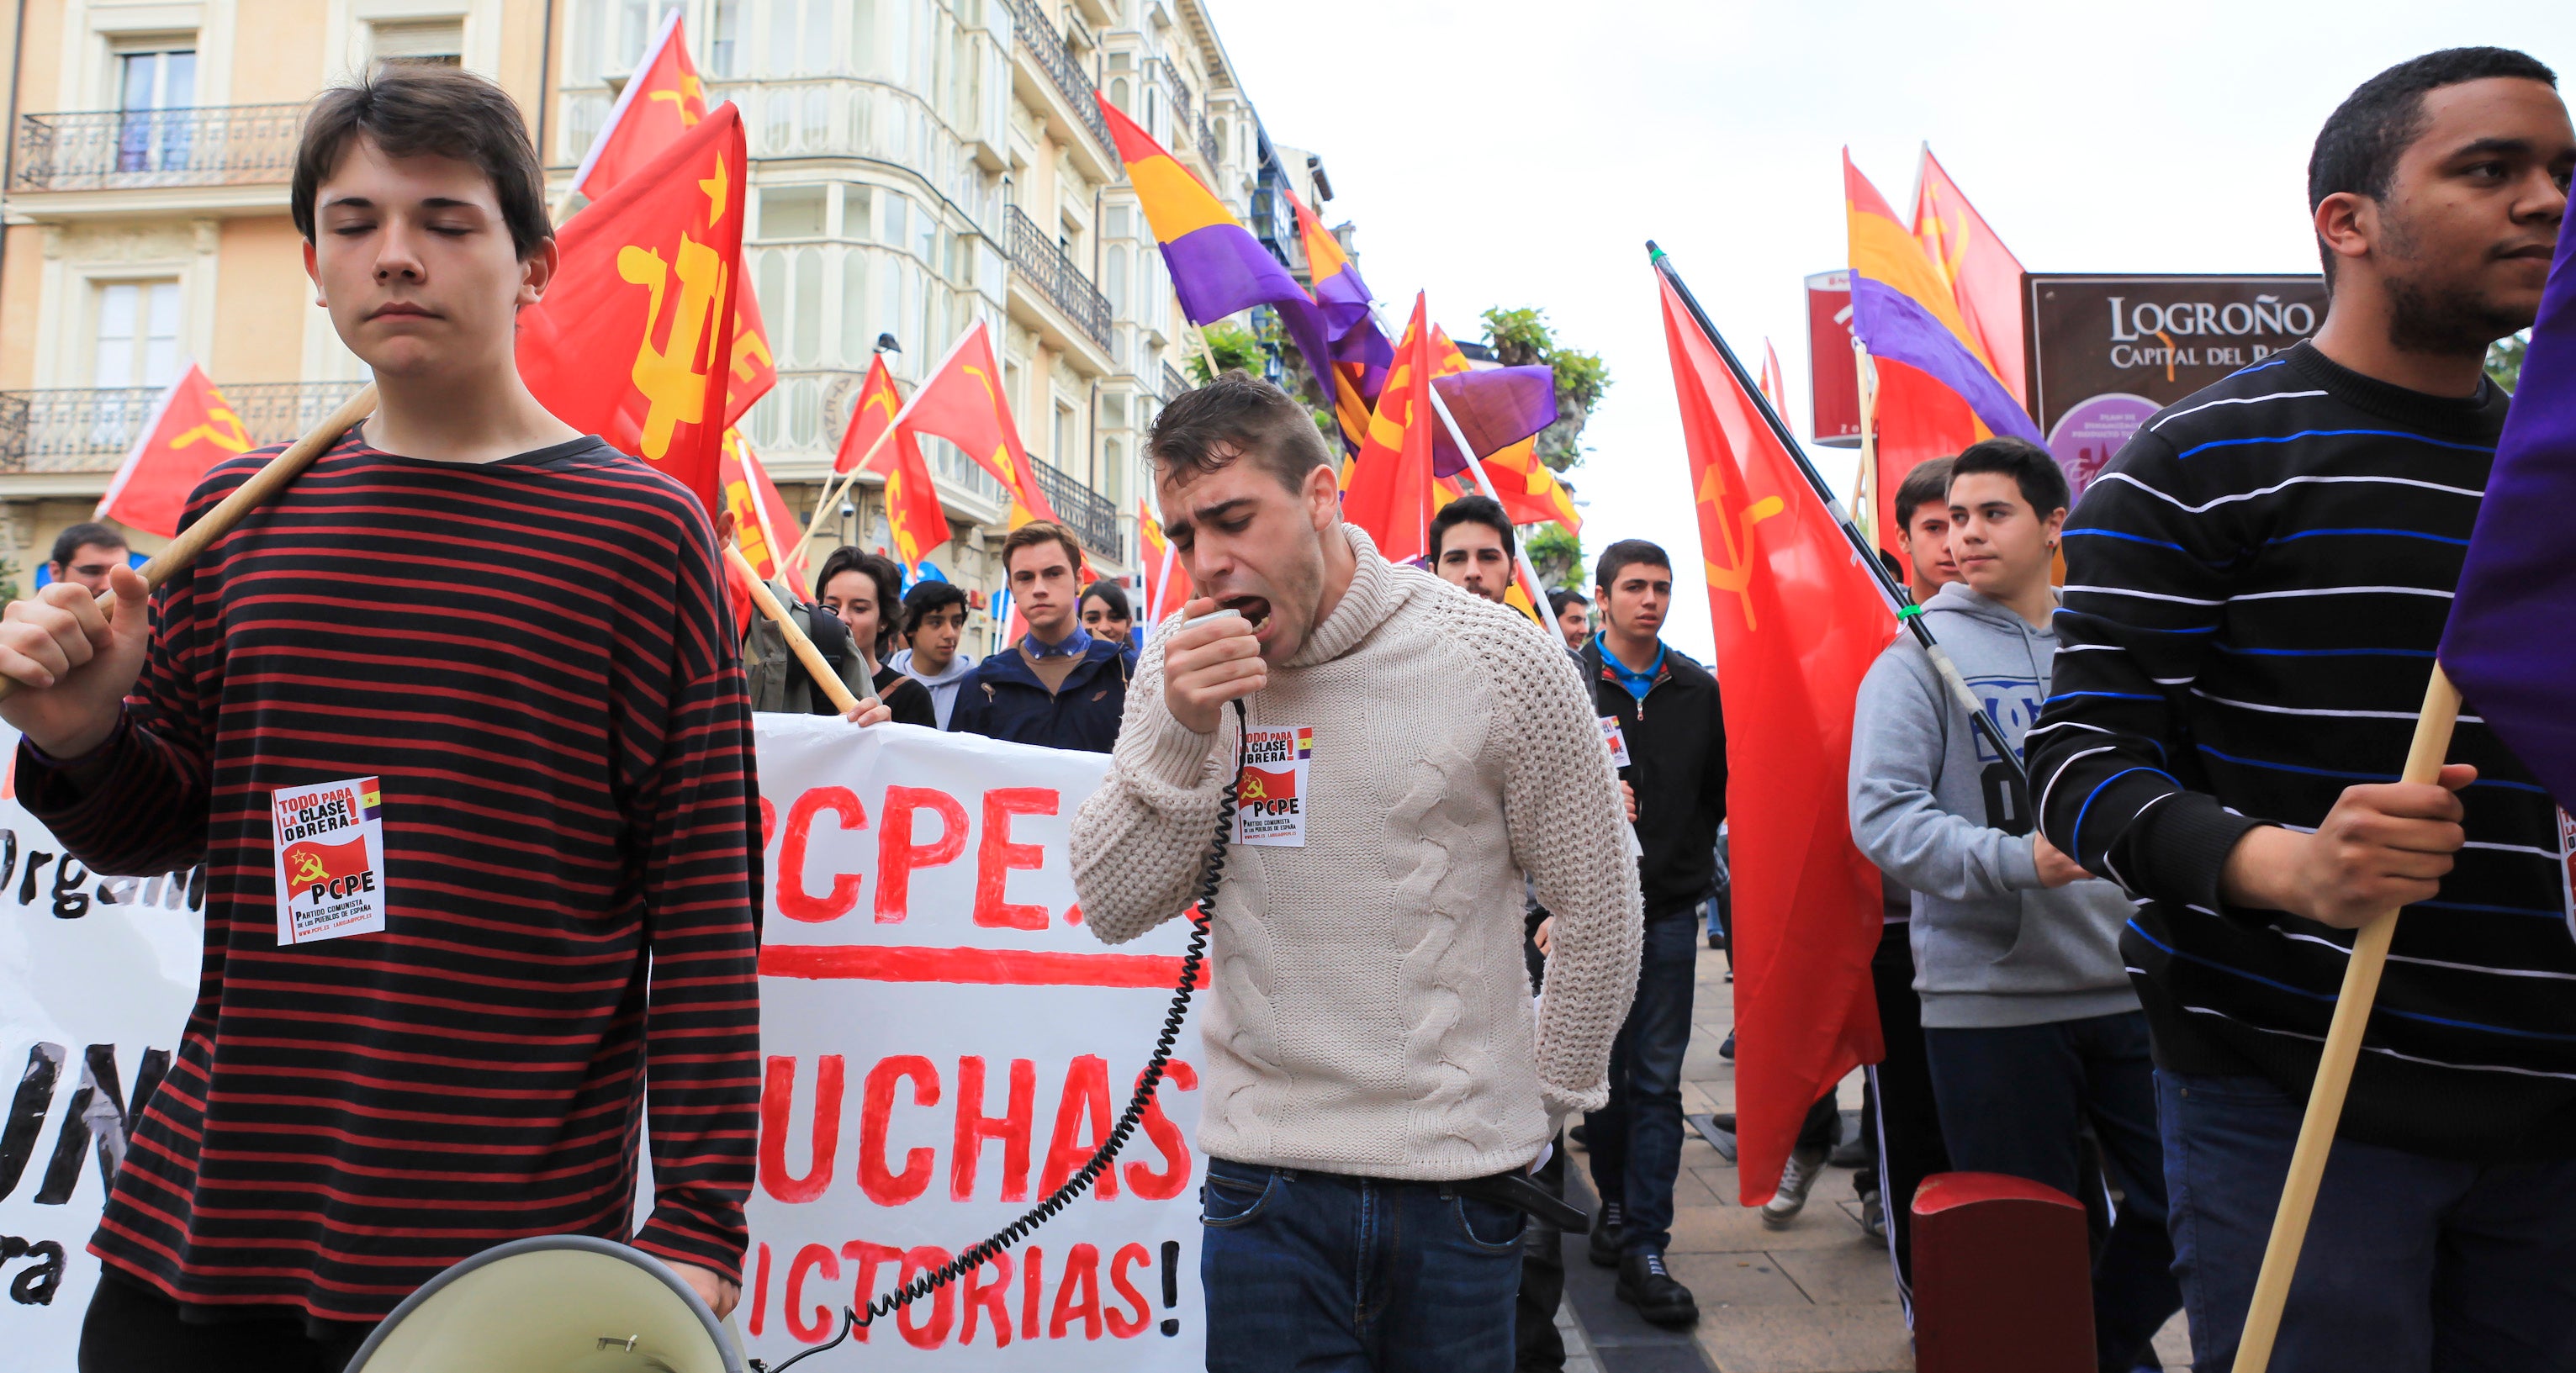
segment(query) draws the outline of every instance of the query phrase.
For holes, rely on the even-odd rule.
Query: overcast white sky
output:
[[[1705,661],[1711,642],[1675,406],[1645,239],[1657,239],[1749,366],[1768,335],[1784,360],[1793,427],[1808,436],[1802,277],[1846,261],[1838,152],[1845,145],[1902,216],[1908,214],[1918,147],[1925,141],[2031,271],[2307,271],[2316,267],[2303,194],[2306,154],[2319,123],[2353,86],[2385,66],[2430,49],[2479,43],[2523,48],[2576,84],[2576,5],[2563,0],[2432,3],[2171,0],[2126,6],[1866,0],[1836,5],[1728,0],[1208,0],[1229,53],[1274,139],[1322,154],[1337,194],[1325,217],[1356,221],[1363,273],[1394,323],[1420,288],[1453,336],[1478,338],[1485,306],[1541,306],[1563,340],[1604,355],[1614,383],[1585,433],[1592,456],[1577,473],[1589,552],[1629,535],[1662,541],[1681,563],[1670,640]],[[1850,450],[1814,449],[1838,484],[1848,483]]]

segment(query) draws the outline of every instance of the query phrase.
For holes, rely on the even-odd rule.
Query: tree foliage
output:
[[[2529,330],[2491,343],[2484,366],[2487,375],[2509,394],[2518,389],[2519,376],[2529,341]]]
[[[1580,465],[1585,454],[1578,441],[1593,406],[1597,405],[1611,381],[1605,364],[1599,355],[1560,345],[1540,308],[1506,308],[1497,306],[1482,312],[1489,345],[1504,366],[1548,365],[1554,370],[1559,420],[1540,435],[1536,451],[1549,468],[1561,474]]]
[[[1582,553],[1578,538],[1560,524],[1550,522],[1528,536],[1523,547],[1545,588],[1580,587],[1583,579],[1581,571]]]
[[[1230,320],[1222,320],[1198,330],[1206,345],[1205,352],[1192,348],[1187,359],[1187,368],[1194,385],[1204,385],[1215,379],[1208,366],[1208,355],[1213,355],[1218,373],[1239,370],[1256,377],[1264,374],[1267,359],[1261,338],[1251,329]]]

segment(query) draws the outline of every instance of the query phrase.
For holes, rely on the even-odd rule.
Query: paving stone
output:
[[[1860,1305],[1751,1305],[1727,1309],[1720,1320],[1702,1319],[1697,1339],[1720,1373],[1887,1373],[1914,1368],[1910,1340],[1898,1308],[1893,1304]]]

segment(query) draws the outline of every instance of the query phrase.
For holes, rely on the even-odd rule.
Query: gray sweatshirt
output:
[[[1855,842],[1874,864],[1913,892],[1911,939],[1924,1025],[1929,1028],[1997,1028],[2093,1017],[2139,1009],[2116,944],[2133,905],[2114,884],[2088,879],[2051,891],[2040,884],[2030,836],[1988,827],[1988,790],[2002,786],[2006,768],[1980,738],[1910,634],[1900,633],[1873,665],[1859,691],[1849,779],[1850,820]],[[2047,697],[2057,638],[2001,604],[1956,583],[1944,587],[1925,607],[1925,622],[2016,751]]]
[[[948,726],[959,686],[974,669],[977,660],[963,653],[955,654],[947,671],[936,675],[927,674],[913,667],[913,650],[904,648],[887,659],[890,666],[920,682],[931,692],[938,728],[945,730]]]

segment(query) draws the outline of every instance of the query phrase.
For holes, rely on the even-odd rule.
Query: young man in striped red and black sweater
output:
[[[399,63],[315,101],[298,158],[291,201],[319,298],[381,389],[381,409],[159,591],[150,622],[141,579],[118,567],[109,617],[73,588],[9,606],[0,628],[0,671],[22,686],[0,713],[23,731],[20,795],[80,859],[102,873],[157,872],[204,861],[210,874],[203,985],[169,1074],[147,1103],[91,1247],[107,1267],[83,1332],[82,1373],[264,1367],[339,1370],[372,1324],[443,1267],[515,1236],[570,1232],[627,1239],[668,1262],[721,1313],[736,1297],[757,1128],[755,923],[760,845],[748,700],[711,527],[689,491],[551,416],[521,382],[513,357],[514,313],[543,293],[556,261],[537,162],[517,107],[494,85],[456,70]],[[281,927],[282,886],[275,798],[336,781],[382,825],[371,867],[381,905],[340,930]],[[216,467],[189,503],[192,521],[263,464],[256,453]],[[655,1186],[650,1215],[631,1226],[639,1149],[648,1139]],[[350,846],[304,859],[337,877]]]
[[[2470,48],[2426,55],[2365,82],[2326,123],[2311,163],[2310,194],[2333,297],[2317,337],[2167,409],[2145,426],[2086,495],[2065,532],[2068,569],[2053,695],[2028,739],[2041,823],[2051,843],[2142,899],[2122,945],[2153,1027],[2175,1250],[2199,1369],[2231,1364],[2356,925],[2405,906],[2283,1324],[2272,1369],[2576,1368],[2576,971],[2555,808],[2469,709],[2439,786],[2396,783],[2507,406],[2480,366],[2489,342],[2532,323],[2564,212],[2576,140],[2548,69],[2518,53]]]

